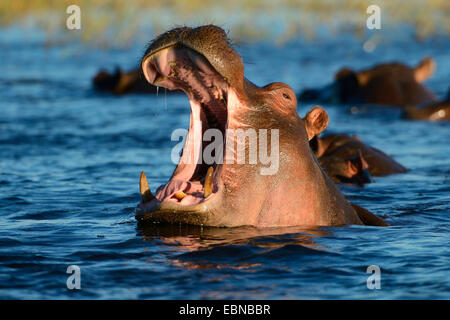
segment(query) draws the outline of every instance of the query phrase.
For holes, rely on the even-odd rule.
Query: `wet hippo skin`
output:
[[[372,214],[351,205],[320,167],[309,145],[309,140],[323,131],[328,123],[328,116],[325,110],[318,106],[311,109],[303,120],[298,116],[296,96],[291,88],[283,83],[275,82],[262,87],[257,86],[244,77],[244,65],[240,56],[232,47],[226,34],[221,28],[210,25],[196,28],[181,27],[166,32],[151,42],[142,60],[142,70],[148,82],[171,90],[182,89],[189,99],[191,111],[191,120],[182,156],[169,181],[157,188],[155,194],[151,192],[146,175],[142,172],[139,184],[142,200],[136,210],[136,219],[141,222],[155,222],[223,227],[250,226],[257,227],[346,225],[351,224],[364,224],[363,220],[378,225],[383,225]],[[195,132],[202,132],[210,128],[225,133],[229,130],[250,129],[270,133],[270,151],[279,156],[275,170],[267,172],[268,164],[261,161],[254,163],[216,162],[209,164],[196,161],[206,149]],[[225,139],[222,145],[227,144],[222,156],[226,160],[233,154],[234,144]],[[249,138],[236,143],[249,152]],[[279,136],[279,140],[272,141],[273,136]],[[366,219],[367,214],[375,219]],[[194,159],[187,163],[184,159]]]
[[[343,68],[335,74],[335,79],[333,83],[321,89],[306,89],[298,95],[299,102],[326,102],[342,104],[374,104],[387,105],[395,107],[403,107],[407,105],[419,105],[428,104],[436,101],[435,95],[423,85],[423,82],[433,74],[436,67],[436,63],[432,58],[426,57],[415,66],[411,67],[399,62],[383,63],[364,70],[356,71],[349,68]]]

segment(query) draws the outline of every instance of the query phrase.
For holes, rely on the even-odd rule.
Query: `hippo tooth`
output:
[[[212,189],[213,185],[212,186],[213,180],[214,169],[213,167],[209,167],[206,176],[204,186],[204,198],[206,198],[212,193]]]
[[[186,198],[186,195],[183,191],[179,191],[175,193],[174,195],[178,200],[182,200],[185,196]]]
[[[155,198],[150,189],[148,183],[147,178],[143,170],[140,176],[140,192],[144,203],[149,202]]]
[[[219,101],[220,100],[224,100],[222,91],[216,87],[214,87],[215,89],[216,94],[217,93]]]

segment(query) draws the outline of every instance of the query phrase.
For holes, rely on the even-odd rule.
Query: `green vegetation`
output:
[[[403,24],[407,24],[413,27],[417,38],[422,39],[437,33],[450,35],[450,0],[384,0],[380,1],[368,0],[344,0],[340,1],[326,0],[224,0],[220,1],[196,0],[111,0],[107,1],[93,0],[7,0],[0,2],[0,24],[4,26],[15,24],[19,25],[25,23],[37,25],[48,32],[52,36],[57,35],[67,39],[77,38],[98,44],[111,45],[124,45],[136,36],[145,37],[164,31],[176,25],[199,25],[207,23],[214,23],[230,30],[234,38],[240,40],[270,38],[277,42],[283,42],[299,34],[312,39],[319,29],[325,28],[330,32],[350,31],[360,36],[366,34],[366,8],[372,4],[380,5],[382,13],[382,31]],[[82,16],[82,31],[69,31],[65,27],[66,7],[72,4],[80,5]]]

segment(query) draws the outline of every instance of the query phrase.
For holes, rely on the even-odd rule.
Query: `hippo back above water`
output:
[[[321,89],[307,89],[301,92],[298,97],[299,101],[326,102],[344,104],[373,104],[388,105],[398,107],[402,107],[408,105],[418,105],[427,104],[436,101],[435,95],[423,85],[423,82],[433,74],[436,67],[435,61],[427,56],[417,65],[413,67],[397,62],[386,63],[377,65],[370,68],[357,71],[347,68],[343,68],[335,74],[335,79],[333,83]]]
[[[95,89],[102,92],[112,93],[116,95],[120,95],[136,93],[153,94],[159,93],[157,87],[150,84],[146,81],[141,69],[140,67],[129,71],[123,71],[118,66],[113,73],[110,73],[105,70],[101,70],[96,74],[92,80],[92,83]]]

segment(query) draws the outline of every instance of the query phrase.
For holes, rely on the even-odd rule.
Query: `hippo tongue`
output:
[[[162,201],[171,197],[176,193],[182,191],[184,192],[188,187],[188,183],[187,181],[177,180],[173,179],[175,180],[171,180],[165,185],[163,185],[158,188],[156,192],[156,198],[161,201]]]
[[[177,202],[181,200],[183,204],[192,204],[200,202],[203,198],[203,185],[198,181],[185,181],[179,180],[173,179],[175,180],[170,180],[167,184],[159,187],[156,193],[156,198],[161,201],[175,201]],[[181,199],[177,195],[181,194],[180,193],[185,195]]]

